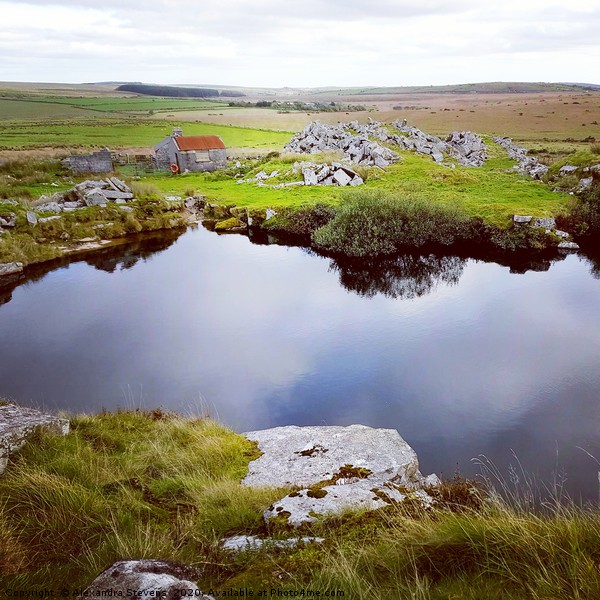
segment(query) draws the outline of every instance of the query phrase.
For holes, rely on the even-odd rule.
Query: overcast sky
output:
[[[600,0],[504,0],[495,6],[481,0],[219,0],[75,0],[0,2],[0,81],[90,82],[106,80],[278,87],[429,85],[489,81],[561,81],[600,83]]]

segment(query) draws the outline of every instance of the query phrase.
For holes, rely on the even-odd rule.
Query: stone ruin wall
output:
[[[113,165],[111,153],[108,149],[106,149],[86,155],[72,155],[62,163],[66,166],[75,174],[94,173],[107,173],[113,171]]]

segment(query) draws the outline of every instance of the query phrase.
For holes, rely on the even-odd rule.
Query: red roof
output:
[[[225,146],[220,137],[213,135],[208,135],[206,136],[178,136],[174,138],[175,142],[181,151],[218,149],[225,149]]]

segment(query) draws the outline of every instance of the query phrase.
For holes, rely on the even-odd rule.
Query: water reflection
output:
[[[433,253],[362,262],[326,258],[296,247],[254,245],[244,236],[222,236],[200,229],[181,236],[162,234],[77,259],[69,267],[28,271],[29,283],[14,291],[14,300],[0,309],[0,394],[33,406],[91,412],[137,404],[199,414],[201,396],[221,421],[241,431],[288,424],[362,424],[397,429],[418,452],[424,471],[452,474],[458,462],[467,475],[471,458],[483,453],[502,466],[511,460],[513,449],[528,469],[546,475],[555,468],[557,447],[575,489],[591,496],[597,483],[594,463],[576,447],[581,446],[600,459],[600,417],[597,391],[600,386],[600,287],[597,258],[569,255],[553,262],[549,256],[502,264]]]
[[[409,254],[392,258],[363,260],[331,259],[330,270],[339,274],[340,284],[346,289],[364,297],[371,298],[378,294],[395,299],[412,299],[431,293],[440,282],[449,285],[456,285],[461,277],[467,260],[456,256],[416,255]]]
[[[181,231],[170,230],[132,237],[123,242],[80,255],[64,257],[38,264],[31,265],[22,273],[0,277],[0,306],[6,304],[12,300],[14,290],[19,286],[32,283],[43,279],[48,273],[77,262],[84,262],[96,269],[110,273],[120,270],[131,269],[141,261],[145,261],[154,255],[167,249],[180,237]]]

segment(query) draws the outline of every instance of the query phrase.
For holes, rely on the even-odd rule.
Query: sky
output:
[[[275,0],[61,0],[0,1],[0,81],[64,82],[139,81],[150,83],[236,85],[250,87],[286,87],[436,85],[490,81],[539,81],[600,83],[600,0],[504,0],[500,3],[465,0],[309,0],[298,2]]]

